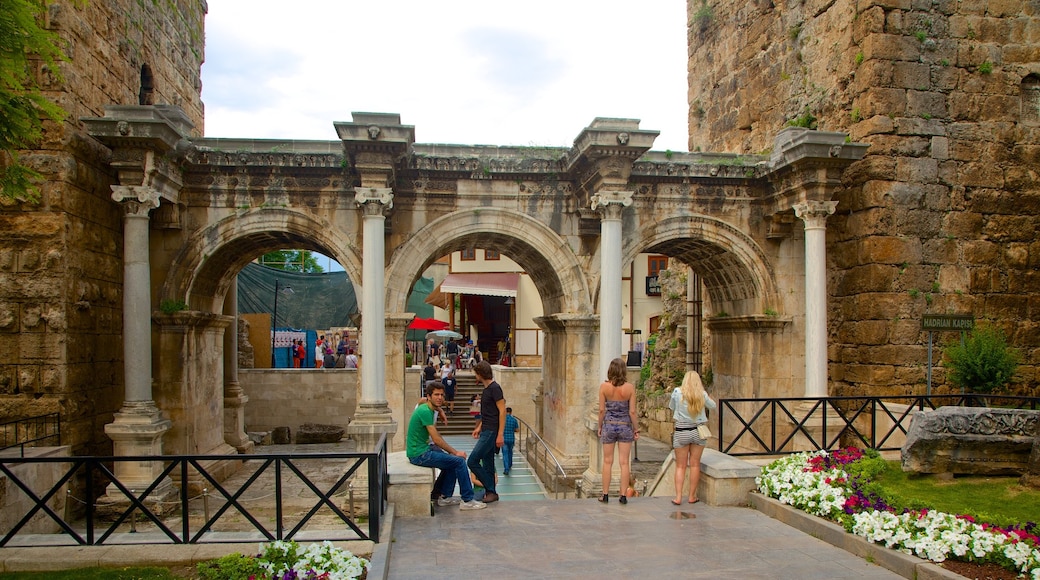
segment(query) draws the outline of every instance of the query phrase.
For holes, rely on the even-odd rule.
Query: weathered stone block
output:
[[[304,423],[297,429],[296,442],[298,444],[333,443],[340,441],[344,435],[345,429],[342,427],[334,425],[326,425],[310,423]]]
[[[902,469],[909,472],[993,475],[1018,475],[1026,472],[1035,438],[1040,437],[1040,411],[1006,409],[954,407],[950,406],[928,411],[918,411],[912,416],[906,442],[901,451]]]
[[[272,432],[272,443],[282,445],[291,443],[291,435],[290,428],[286,426],[280,426],[274,428]]]

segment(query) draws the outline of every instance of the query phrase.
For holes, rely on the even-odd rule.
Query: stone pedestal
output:
[[[393,451],[391,443],[398,427],[397,423],[393,420],[388,408],[384,405],[368,405],[361,403],[355,418],[348,426],[346,431],[350,438],[355,441],[357,451],[368,452],[375,451],[377,442],[384,433],[387,437],[388,452]],[[363,466],[355,472],[351,481],[355,494],[355,498],[359,500],[367,500],[369,480],[367,467]]]
[[[142,456],[162,457],[162,437],[170,428],[171,422],[163,417],[152,401],[127,402],[115,416],[113,423],[105,425],[105,432],[113,441],[115,457]],[[139,493],[153,484],[159,477],[164,467],[162,460],[154,461],[118,461],[114,463],[114,473],[119,482],[124,486]],[[148,501],[162,501],[176,493],[171,481],[164,477],[148,497]],[[113,484],[110,484],[101,503],[125,504],[130,502],[123,492]]]
[[[238,394],[224,397],[224,436],[225,442],[235,448],[239,453],[246,454],[253,453],[255,448],[254,442],[250,440],[245,431],[245,406],[250,399],[242,393],[236,382],[233,389],[228,389],[229,392]]]

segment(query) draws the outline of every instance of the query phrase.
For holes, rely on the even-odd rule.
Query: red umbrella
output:
[[[407,328],[409,329],[433,331],[436,330],[443,330],[448,328],[449,324],[446,322],[430,318],[423,318],[415,317],[409,324]]]

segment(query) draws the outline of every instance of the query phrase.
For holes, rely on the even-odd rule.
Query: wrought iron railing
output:
[[[18,447],[22,456],[26,447],[46,446],[59,446],[61,439],[61,423],[59,413],[51,413],[17,420],[0,423],[0,451]]]
[[[30,521],[42,514],[61,530],[46,541],[45,545],[180,544],[221,543],[252,541],[256,536],[265,540],[292,540],[300,534],[320,510],[326,522],[331,511],[332,527],[323,522],[321,529],[306,528],[306,535],[334,541],[361,540],[379,541],[382,517],[387,507],[387,442],[384,434],[373,452],[290,454],[209,455],[112,457],[76,457],[0,458],[0,473],[9,478],[8,495],[16,493],[15,487],[29,499],[32,506],[0,539],[0,547],[8,546]],[[367,473],[368,493],[367,530],[360,526],[360,518],[344,512],[336,503],[350,487],[348,481],[364,467]],[[148,464],[160,461],[165,467],[145,489],[132,489],[117,478],[115,465],[121,462]],[[57,494],[69,494],[72,484],[86,490],[107,489],[104,505],[96,500],[84,501],[81,515],[73,520],[68,502],[64,514],[57,513],[50,505]],[[17,466],[28,464],[61,464],[57,484],[37,493],[37,483],[19,478]],[[332,460],[343,462],[345,468],[328,489],[321,489],[313,471],[303,467],[307,462],[320,463]],[[207,466],[226,466],[234,461],[250,476],[236,489],[226,488]],[[259,508],[247,508],[245,495],[260,478],[274,489]],[[285,485],[291,477],[310,492],[288,499]],[[236,514],[234,529],[222,530],[224,514]],[[154,533],[134,535],[139,517]],[[176,478],[175,497],[158,497]],[[190,498],[189,487],[206,488],[202,494]],[[292,499],[296,513],[286,514],[286,501]],[[300,505],[301,495],[306,495],[305,504],[313,497],[313,505]],[[273,508],[274,514],[259,515],[259,510]],[[68,537],[69,543],[61,544],[61,537]],[[107,517],[98,517],[102,509]]]
[[[544,486],[547,479],[554,495],[554,499],[559,499],[561,488],[573,486],[573,483],[562,466],[548,447],[546,443],[530,425],[521,419],[517,418],[520,428],[517,440],[520,450],[534,467],[536,476],[540,466],[543,473],[539,478]],[[571,484],[567,485],[570,480]]]
[[[719,401],[718,450],[731,455],[757,455],[788,454],[809,450],[834,449],[852,442],[881,451],[900,450],[914,411],[945,406],[993,406],[1035,410],[1040,408],[1040,397],[1023,397],[962,394],[958,395],[909,395],[905,396],[742,399],[723,399]]]

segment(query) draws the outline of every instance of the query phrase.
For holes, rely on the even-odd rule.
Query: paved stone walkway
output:
[[[890,579],[902,577],[746,507],[711,507],[702,503],[674,507],[667,498],[631,498],[628,505],[620,505],[614,496],[606,506],[593,499],[513,502],[501,501],[479,511],[439,510],[435,517],[396,518],[388,562],[388,578],[487,578],[508,576],[534,578],[751,578],[841,579],[862,578]]]

